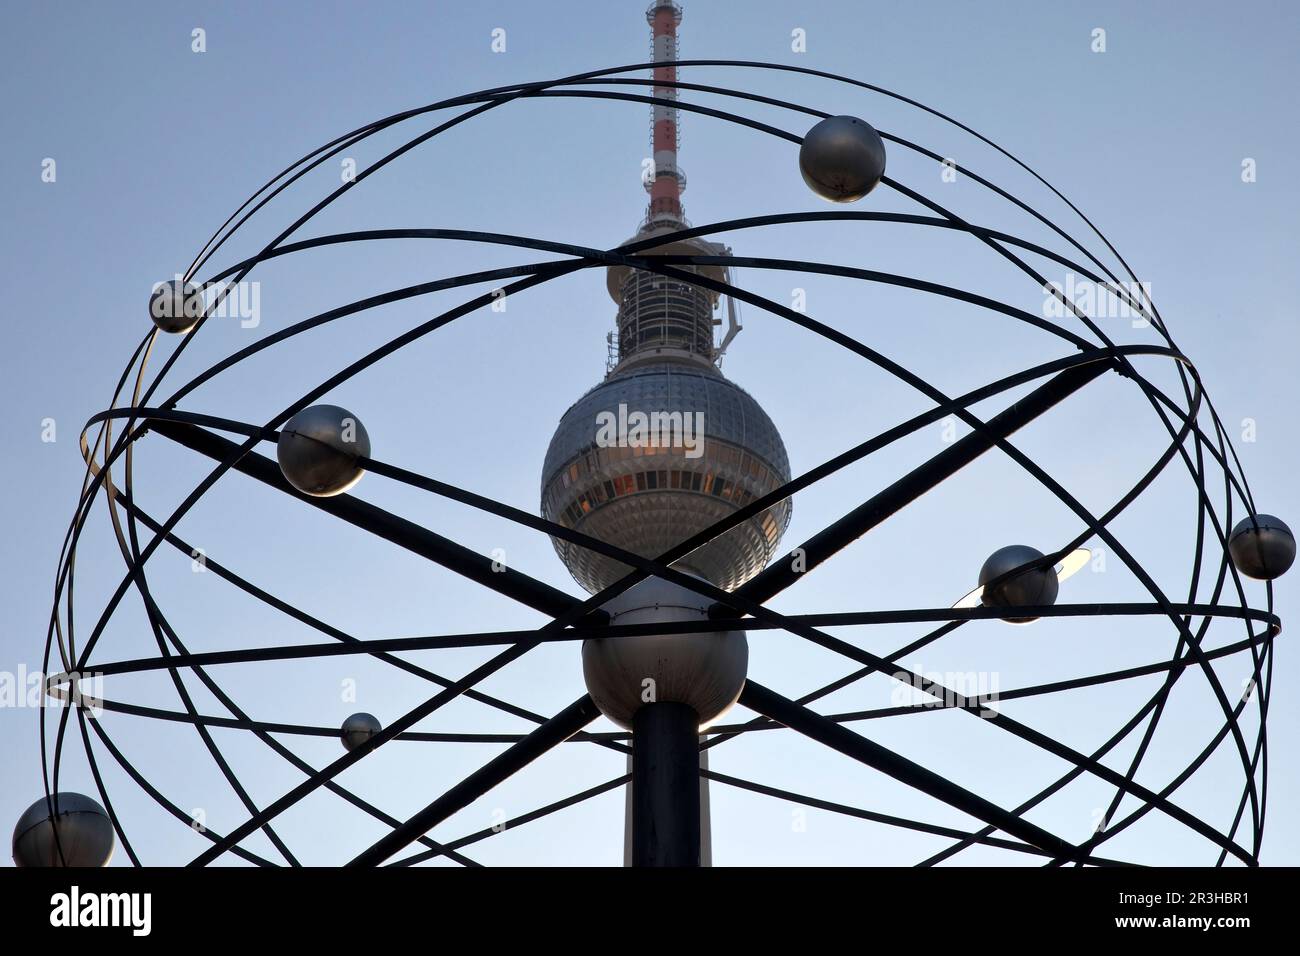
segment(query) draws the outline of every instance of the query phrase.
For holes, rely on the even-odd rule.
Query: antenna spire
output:
[[[617,332],[608,339],[608,374],[613,375],[637,366],[667,362],[716,369],[718,357],[739,328],[733,309],[728,312],[731,330],[720,347],[714,343],[714,328],[722,322],[713,316],[720,297],[717,292],[691,281],[686,275],[704,276],[715,281],[729,281],[729,269],[717,264],[678,265],[670,277],[620,264],[610,265],[606,272],[607,290],[618,305]],[[679,3],[664,0],[650,4],[645,16],[652,29],[654,62],[653,89],[655,97],[665,102],[652,106],[653,179],[646,175],[645,187],[651,198],[636,238],[665,237],[688,227],[680,198],[686,179],[676,162],[679,140],[677,76],[677,29],[683,13]],[[644,251],[658,255],[727,256],[731,251],[723,244],[699,238],[669,240]]]
[[[679,140],[678,111],[674,105],[654,104],[652,108],[652,128],[653,178],[645,183],[650,199],[642,228],[647,231],[660,226],[681,227],[685,222],[681,196],[686,184],[685,176],[676,163]],[[683,18],[681,5],[671,0],[660,0],[647,7],[646,18],[652,30],[652,57],[654,62],[664,64],[653,69],[654,97],[675,102],[679,95],[676,88],[678,49],[677,28]]]

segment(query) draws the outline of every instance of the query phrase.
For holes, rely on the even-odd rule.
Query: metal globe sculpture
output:
[[[876,188],[885,173],[886,155],[883,142],[878,132],[867,122],[852,116],[833,116],[820,121],[804,136],[799,153],[799,167],[807,186],[823,199],[840,203],[851,203],[860,200]]]
[[[371,450],[369,436],[361,422],[349,410],[333,405],[315,405],[298,412],[282,427],[276,449],[277,459],[285,479],[299,491],[312,496],[327,497],[342,494],[357,485],[364,473],[357,457],[369,458]]]
[[[1234,528],[1229,539],[1229,548],[1234,565],[1242,573],[1252,578],[1269,581],[1276,579],[1286,572],[1293,564],[1296,556],[1296,541],[1289,527],[1274,515],[1258,514],[1242,519]]]
[[[1269,686],[1274,641],[1281,629],[1270,591],[1241,576],[1275,577],[1291,564],[1295,544],[1281,523],[1262,517],[1194,363],[1177,348],[1161,315],[1109,242],[1036,172],[957,121],[878,86],[789,65],[676,58],[677,3],[654,2],[647,13],[656,41],[656,62],[467,94],[381,119],[342,136],[286,168],[244,205],[261,218],[290,200],[283,187],[383,130],[418,127],[401,143],[307,211],[283,211],[294,227],[261,251],[220,270],[208,265],[245,219],[221,227],[184,277],[236,284],[274,258],[379,241],[459,241],[557,257],[437,279],[328,310],[244,345],[185,382],[171,373],[182,350],[202,357],[215,302],[151,379],[146,373],[157,328],[138,347],[108,407],[88,421],[83,446],[88,472],[59,569],[46,659],[105,679],[101,719],[76,721],[90,768],[111,760],[201,845],[193,864],[236,858],[264,867],[297,860],[275,822],[311,794],[330,792],[387,833],[338,856],[355,865],[416,865],[439,857],[470,866],[479,843],[622,788],[632,777],[631,863],[692,865],[706,858],[700,781],[799,804],[941,840],[914,860],[936,864],[972,851],[1019,860],[1100,865],[1128,862],[1146,819],[1174,824],[1204,862],[1258,864],[1262,837]],[[542,468],[540,513],[371,456],[364,429],[344,444],[339,408],[318,404],[410,343],[543,284],[583,281],[600,269],[618,308],[607,378],[561,415]],[[304,508],[372,535],[544,616],[536,630],[485,630],[392,640],[355,636],[239,574],[236,557],[207,556],[208,571],[323,637],[320,645],[191,650],[170,619],[166,590],[150,586],[158,553],[195,554],[181,521],[216,484],[286,491],[283,508]],[[654,111],[654,172],[645,222],[629,242],[610,247],[430,226],[308,236],[297,231],[346,191],[359,196],[396,159],[487,112],[577,101],[648,104]],[[771,603],[983,455],[1002,459],[1056,504],[1069,523],[1035,531],[1038,549],[999,550],[982,571],[978,599],[947,607],[939,576],[962,576],[938,547],[924,566],[854,567],[854,579],[907,580],[935,593],[922,608],[838,607],[834,612],[780,613]],[[964,304],[972,320],[1007,322],[1052,346],[1041,362],[954,395],[844,329],[743,286],[738,268],[763,274],[808,271]],[[717,367],[737,329],[736,302],[837,347],[921,396],[924,407],[869,435],[841,422],[845,450],[796,474],[768,408],[778,389],[740,390]],[[1048,261],[1109,289],[1149,323],[1154,342],[1117,343],[1086,309],[1064,300],[1060,321],[971,290],[871,269],[872,262],[814,262],[735,255],[717,236],[739,243],[750,230],[832,221],[880,239],[903,227],[994,252],[1030,295],[1042,297],[1043,279],[1034,266]],[[761,97],[761,119],[747,114],[753,75],[814,77],[865,98],[885,97],[971,136],[1049,190],[1072,214],[1062,225],[1006,190],[988,170],[967,180],[1037,219],[1064,240],[1052,249],[950,211],[922,185],[884,176],[883,146],[933,160],[935,153],[901,135],[775,97]],[[907,211],[795,209],[694,226],[684,218],[676,153],[679,110],[727,124],[781,151],[817,196],[845,202],[875,190],[914,204]],[[487,283],[502,283],[494,292],[461,291],[462,300],[365,354],[344,356],[340,369],[291,404],[248,422],[191,408],[190,391],[257,354],[285,355],[298,335],[392,301]],[[200,826],[118,746],[118,716],[192,725],[219,768],[229,769],[209,725],[244,731],[302,775],[280,798],[260,804],[228,773],[242,807]],[[1151,413],[1170,441],[1116,499],[1090,508],[1012,436],[1066,403],[1086,403],[1102,380]],[[1163,638],[1136,649],[1142,661],[1116,660],[1094,640],[1070,648],[1090,655],[1081,672],[1004,689],[1000,708],[907,666],[911,648],[935,650],[1018,617],[1015,607],[1034,607],[1036,641],[961,645],[1022,656],[1076,618],[1109,617]],[[428,684],[421,703],[376,725],[334,723],[328,700],[290,698],[303,720],[270,722],[223,690],[217,676],[225,666],[358,655],[392,666],[394,678]],[[874,786],[842,804],[707,769],[737,739],[768,746],[798,735],[889,778],[925,804],[963,813],[956,827],[921,810],[879,813]],[[351,493],[360,460],[391,482],[548,536],[587,596],[576,595]],[[1060,772],[1001,803],[945,777],[943,722],[906,756],[873,739],[880,721],[922,721],[939,711],[979,720],[980,733],[1052,757]],[[488,762],[405,820],[351,791],[340,774],[386,748],[435,748],[447,742],[506,745]],[[608,781],[443,844],[430,831],[554,748],[611,763]],[[910,469],[849,495],[837,519],[783,546],[793,496],[951,417],[969,432]],[[1115,530],[1164,474],[1189,485],[1187,527],[1199,530],[1179,580],[1146,568]],[[486,681],[543,646],[572,649],[572,701],[542,713],[494,694]],[[100,614],[69,613],[83,532],[104,499],[127,572]],[[1212,727],[1194,757],[1154,771],[1144,759],[1171,694],[1198,681],[1210,691]],[[212,470],[164,515],[133,482],[133,447],[143,444],[193,456]],[[1107,735],[1096,744],[1057,739],[1015,701],[1053,702],[1067,709],[1083,690],[1120,687],[1141,695],[1134,714],[1089,707],[1072,722]],[[1141,593],[1059,604],[1054,567],[1088,551],[1100,547]],[[185,692],[173,708],[119,699],[121,674],[159,673],[202,682],[227,712],[212,715]],[[808,688],[802,673],[775,673],[776,689],[755,678],[775,636],[841,659],[844,669]],[[1048,828],[1036,808],[1086,782],[1102,792],[1102,826]],[[116,657],[107,623],[136,596],[161,647],[157,658]],[[871,678],[917,687],[926,702],[835,712],[824,699]],[[463,699],[511,716],[518,732],[422,724]],[[1189,811],[1179,787],[1223,752],[1241,769],[1216,766],[1214,814]],[[455,679],[393,653],[396,648],[427,654],[486,647],[486,659]],[[40,726],[54,753],[47,791],[68,777],[71,705]],[[291,744],[357,732],[368,740],[329,762],[312,761]],[[679,81],[678,68],[724,68],[741,75],[731,87]],[[896,652],[842,635],[875,627],[908,631]],[[129,813],[100,790],[130,861]],[[1000,747],[987,754],[989,771],[1016,781],[1018,762]],[[1233,664],[1248,682],[1239,694],[1219,674]],[[1136,733],[1145,741],[1122,760],[1115,751]],[[1225,515],[1257,515],[1231,535]],[[1179,387],[1146,372],[1169,364]],[[721,723],[730,705],[752,716]],[[693,92],[711,97],[708,108],[682,99]],[[615,729],[587,730],[603,712]],[[823,121],[803,136],[810,113]]]
[[[108,865],[115,845],[113,824],[102,806],[90,797],[67,791],[40,798],[22,814],[13,830],[12,857],[17,867],[102,867]]]
[[[377,718],[367,712],[359,712],[348,717],[341,726],[340,736],[346,751],[353,751],[367,743],[382,730],[382,725]]]

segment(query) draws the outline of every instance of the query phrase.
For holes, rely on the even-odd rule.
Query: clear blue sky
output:
[[[1,251],[7,294],[3,423],[9,465],[0,672],[39,667],[59,546],[82,480],[76,435],[109,394],[146,324],[150,286],[183,270],[216,227],[268,177],[312,148],[377,117],[467,91],[646,60],[650,42],[641,0],[565,3],[278,3],[6,4],[0,60],[5,90]],[[1300,11],[1288,3],[894,3],[687,3],[681,54],[791,63],[856,76],[949,112],[1038,168],[1106,232],[1151,290],[1177,342],[1195,363],[1235,440],[1260,509],[1298,523],[1295,382],[1300,140],[1292,117]],[[591,270],[512,299],[505,314],[482,311],[428,337],[330,394],[366,422],[377,457],[535,511],[542,455],[564,408],[601,376],[613,305]],[[639,166],[648,149],[648,106],[554,99],[512,104],[410,153],[310,223],[301,235],[397,226],[478,228],[610,247],[633,234],[644,204]],[[230,475],[177,528],[184,537],[279,596],[362,638],[539,626],[539,615]],[[783,612],[946,606],[970,589],[984,556],[1006,543],[1056,548],[1080,530],[1076,519],[1006,460],[988,456],[780,597]],[[912,292],[846,280],[748,270],[740,282],[783,304],[801,287],[811,316],[852,333],[954,394],[1068,351],[1063,343],[993,314]],[[763,404],[783,433],[796,474],[928,406],[915,392],[782,320],[748,308],[724,369]],[[208,324],[167,380],[173,386],[259,336],[350,300],[415,282],[533,258],[504,248],[411,241],[309,252],[260,267],[261,325]],[[795,225],[722,237],[740,254],[816,259],[916,276],[1039,310],[1043,296],[1032,282],[970,238],[893,224]],[[1168,658],[1177,634],[1154,619],[1044,622],[1024,630],[981,621],[906,662],[923,672],[992,672],[1003,689]],[[911,863],[945,846],[945,841],[810,809],[714,786],[716,863]],[[1162,430],[1134,387],[1115,378],[1026,430],[1016,441],[1094,510],[1104,510],[1158,455]],[[460,300],[446,293],[386,307],[300,337],[203,386],[185,401],[190,410],[261,423],[356,356]],[[681,136],[687,212],[696,224],[751,214],[824,208],[801,183],[793,145],[688,113]],[[355,709],[389,720],[429,696],[429,685],[374,661],[344,658],[322,663],[224,667],[213,673],[254,718],[333,726]],[[1067,765],[965,714],[927,713],[856,725],[862,732],[1008,806],[1064,773]],[[715,748],[715,770],[848,804],[960,827],[970,819],[781,730]],[[1005,160],[953,128],[878,95],[808,78],[698,68],[687,75],[858,116],[980,172],[1078,231],[1062,205]],[[149,566],[152,589],[193,651],[320,640],[165,548]],[[105,730],[166,796],[224,832],[245,815],[191,728],[109,713]],[[341,782],[403,819],[497,751],[492,745],[394,743],[347,772]],[[619,863],[623,796],[617,792],[472,847],[483,863]],[[577,594],[546,539],[369,475],[356,493],[484,552],[503,547],[512,565]],[[1174,599],[1186,597],[1196,512],[1191,481],[1178,462],[1113,528]],[[586,744],[569,744],[435,830],[449,840],[623,773],[622,758]],[[1277,643],[1264,862],[1300,863],[1295,655],[1287,632]],[[1006,712],[1085,751],[1096,747],[1155,690],[1154,678],[1004,706]],[[937,426],[799,496],[786,542],[793,546],[943,446]],[[284,815],[277,828],[305,863],[344,861],[380,835],[381,827],[332,796],[316,794]],[[1158,790],[1202,747],[1221,720],[1200,674],[1190,672],[1178,686],[1139,780]],[[544,647],[486,681],[483,690],[549,715],[583,692],[576,643]],[[889,174],[970,219],[1045,242],[1046,230],[965,179],[944,184],[933,161],[891,147]],[[136,848],[149,863],[183,863],[205,844],[158,808],[99,750],[100,765]],[[751,634],[751,674],[793,698],[854,668],[794,636]],[[35,710],[0,709],[0,819],[7,827],[41,791]],[[207,466],[152,436],[136,452],[137,499],[157,517],[171,512]],[[82,542],[78,565],[78,627],[87,630],[124,571],[101,503]],[[1205,840],[1154,812],[1105,850],[1139,862],[1209,864],[1217,854]],[[340,181],[331,162],[261,212],[212,264],[221,268],[254,251]],[[267,804],[301,777],[252,737],[213,732],[255,801]],[[1175,799],[1225,829],[1241,786],[1235,754],[1225,744]],[[1112,791],[1085,780],[1030,815],[1065,838],[1085,840]],[[1104,572],[1084,571],[1062,589],[1062,601],[1146,600],[1141,587],[1112,554]],[[157,653],[135,597],[105,630],[98,661]],[[471,701],[457,701],[421,729],[520,732],[527,724]],[[110,697],[173,709],[177,697],[165,675],[112,680]],[[820,702],[828,713],[888,706],[894,684],[873,677]],[[839,633],[879,654],[908,643],[922,628],[901,626]],[[489,651],[412,654],[423,666],[455,678],[490,655]],[[354,150],[360,168],[432,124],[417,120]],[[67,748],[66,787],[95,793],[77,740]],[[338,756],[336,740],[284,738],[317,767]],[[752,106],[741,111],[801,135],[806,118]],[[1215,668],[1234,699],[1249,668],[1236,657]],[[1112,318],[1106,328],[1119,342],[1153,342],[1153,333]],[[1295,571],[1275,589],[1284,621],[1300,601]],[[905,198],[880,189],[860,207],[918,212]],[[1033,863],[1033,858],[977,848],[958,862]],[[1212,627],[1210,646],[1240,639],[1239,624]],[[221,705],[192,681],[196,706],[217,715]],[[792,30],[806,30],[807,53],[791,52]],[[356,680],[357,704],[340,700],[342,681]],[[193,29],[206,30],[206,53],[191,52]],[[1151,377],[1170,388],[1169,370],[1149,361]],[[1106,30],[1106,52],[1091,51],[1093,29]],[[43,419],[56,421],[57,441],[41,441]],[[1242,420],[1255,420],[1256,441],[1240,441]],[[1257,182],[1241,181],[1245,158],[1256,161]],[[41,181],[44,159],[57,162],[56,182]],[[505,29],[506,51],[491,51],[493,29]],[[1107,761],[1124,770],[1131,742]],[[274,857],[261,834],[247,846]]]

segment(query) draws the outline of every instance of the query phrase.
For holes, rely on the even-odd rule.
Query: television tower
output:
[[[789,481],[789,463],[780,433],[758,403],[719,371],[719,360],[739,329],[734,303],[726,301],[727,333],[714,343],[723,308],[718,293],[686,281],[616,264],[607,269],[607,289],[618,307],[605,378],[565,412],[548,448],[542,473],[541,508],[545,518],[652,559]],[[586,640],[582,649],[584,676],[591,696],[604,715],[633,732],[630,860],[637,865],[695,865],[707,859],[707,809],[701,822],[698,735],[733,706],[745,683],[748,655],[744,631],[726,630],[708,633]],[[687,226],[681,201],[686,179],[677,162],[679,131],[675,83],[680,4],[653,2],[645,13],[653,34],[655,97],[670,103],[652,106],[652,174],[645,181],[650,203],[633,241],[665,237],[646,254],[726,256],[728,247],[705,240],[672,238]],[[788,499],[720,535],[673,566],[728,591],[759,573],[775,554],[791,514]],[[674,584],[651,577],[606,604],[613,623],[625,624],[707,619],[710,600]],[[580,585],[593,594],[627,575],[631,566],[554,537],[555,550]],[[678,266],[680,271],[730,283],[732,270],[720,265]]]

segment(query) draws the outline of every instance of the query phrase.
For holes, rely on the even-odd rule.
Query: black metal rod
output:
[[[576,734],[598,716],[599,712],[589,694],[582,697],[465,779],[347,864],[353,867],[376,867],[436,826],[551,749]]]
[[[1086,860],[1088,855],[1074,845],[973,793],[937,774],[756,683],[750,680],[738,700],[740,704],[890,776],[1054,856],[1074,860]]]
[[[699,754],[699,715],[685,703],[663,701],[643,705],[633,717],[632,788],[632,864],[638,867],[696,867],[700,865],[701,833],[701,812]]]
[[[999,440],[1004,439],[1116,365],[1111,361],[1096,361],[1073,367],[1057,375],[987,422],[985,429],[973,431],[886,488],[800,546],[802,557],[797,570],[794,561],[779,560],[736,590],[737,594],[752,602],[763,603],[793,584],[800,576],[818,565],[994,447]],[[739,610],[718,602],[710,607],[710,616],[716,619],[742,616]]]
[[[418,525],[350,495],[316,497],[302,494],[285,480],[276,461],[250,451],[236,462],[234,469],[344,521],[387,540],[489,588],[553,617],[572,610],[580,602],[564,592],[513,569],[494,570],[491,559]],[[231,458],[239,445],[198,426],[155,418],[148,429],[219,462]],[[607,617],[591,623],[603,623]]]

